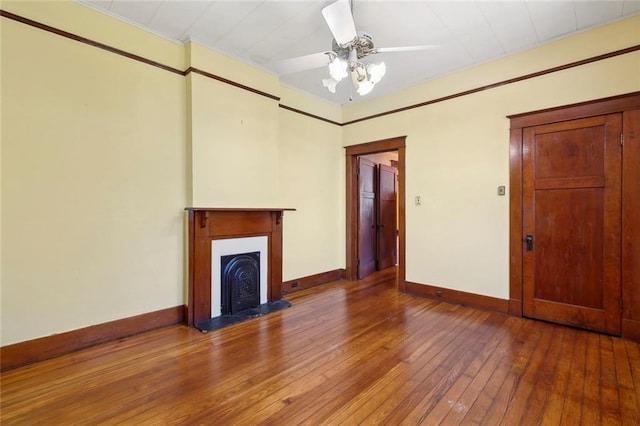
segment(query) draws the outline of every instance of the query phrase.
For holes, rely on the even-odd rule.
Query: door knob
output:
[[[534,239],[532,234],[527,234],[525,239],[526,243],[526,247],[527,251],[532,251],[533,249]]]

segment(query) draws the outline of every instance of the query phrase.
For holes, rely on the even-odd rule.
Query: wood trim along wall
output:
[[[406,209],[405,184],[406,180],[405,175],[406,136],[397,137],[355,145],[345,147],[346,159],[346,262],[345,280],[357,280],[357,252],[358,240],[357,219],[358,215],[357,206],[358,189],[355,174],[358,156],[363,155],[398,150],[398,156],[398,228],[399,251],[398,256],[398,290],[405,293],[406,261],[405,251],[406,231],[405,213]]]
[[[640,342],[640,249],[635,242],[640,241],[640,217],[637,213],[640,209],[640,91],[632,93],[522,114],[507,116],[511,119],[510,158],[510,288],[509,313],[516,316],[522,316],[522,254],[524,242],[522,232],[522,138],[523,128],[556,122],[577,119],[607,114],[622,113],[623,119],[623,135],[624,136],[622,174],[623,185],[622,226],[622,337]]]
[[[188,67],[186,71],[185,69],[184,75],[188,75],[190,73],[198,74],[208,78],[222,82],[233,86],[268,98],[279,102],[280,98],[276,96],[259,90],[233,81],[217,75],[192,67]]]
[[[515,129],[534,126],[551,122],[565,121],[592,116],[604,115],[613,112],[620,112],[640,108],[639,101],[640,91],[577,103],[566,106],[562,106],[544,109],[526,113],[516,114],[507,116],[510,120],[510,128]]]
[[[344,126],[438,103],[487,90],[572,68],[630,53],[640,51],[640,45],[635,45],[626,48],[546,69],[464,91],[442,97],[360,118],[342,123],[337,122],[282,104],[278,104],[281,108],[339,126]],[[70,39],[114,53],[167,71],[185,76],[190,72],[196,73],[234,86],[271,99],[280,101],[278,97],[196,68],[190,67],[183,71],[169,66],[122,50],[57,28],[28,19],[4,10],[0,9],[0,16],[9,19]]]
[[[440,301],[467,306],[478,309],[488,310],[505,314],[507,314],[509,309],[509,301],[502,299],[456,290],[441,288],[429,285],[410,282],[406,282],[406,292],[413,295]]]
[[[0,349],[0,371],[14,368],[51,358],[129,336],[168,326],[184,323],[185,319],[185,306],[180,306],[174,307],[109,322],[91,326],[76,330],[5,346]]]
[[[522,191],[522,129],[510,129],[510,175],[509,180],[510,184],[509,201],[510,218],[509,225],[510,230],[509,237],[509,255],[510,259],[509,278],[510,286],[509,307],[508,311],[510,315],[522,317],[522,287],[521,283],[523,267],[522,254],[524,247],[524,242],[522,238],[522,202],[523,198]]]
[[[584,65],[637,51],[640,51],[640,45],[636,45],[630,47],[581,60],[558,66],[531,73],[464,91],[427,101],[392,110],[379,113],[346,122],[342,124],[344,126],[380,117],[434,104],[460,97],[465,96],[511,84],[557,72]]]
[[[183,71],[155,61],[131,53],[108,45],[103,43],[86,38],[33,20],[0,9],[0,16],[41,30],[91,46],[137,61],[180,75],[186,75]]]
[[[293,293],[316,286],[340,280],[344,278],[345,270],[343,269],[338,269],[329,271],[283,282],[282,287],[283,294],[288,294]]]
[[[283,104],[279,104],[279,107],[286,110],[303,115],[322,121],[339,126],[342,126],[342,124],[335,121],[330,120],[301,110],[291,107],[287,106]]]
[[[44,31],[91,46],[140,62],[156,67],[160,69],[184,76],[190,73],[195,73],[233,86],[274,100],[279,101],[279,97],[236,82],[214,74],[193,67],[189,67],[184,71],[138,55],[108,45],[100,42],[65,31],[0,9],[0,16]]]

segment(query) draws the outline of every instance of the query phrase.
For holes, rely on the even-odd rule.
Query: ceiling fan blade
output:
[[[343,47],[353,41],[357,36],[355,25],[352,14],[349,0],[339,0],[321,9],[322,13],[327,24],[337,44]]]
[[[415,51],[424,50],[429,50],[441,47],[437,45],[419,45],[417,46],[391,47],[374,48],[372,53],[378,53],[399,52]]]
[[[317,68],[328,65],[330,61],[330,54],[333,52],[320,52],[313,54],[291,58],[273,62],[271,67],[277,74],[282,75],[290,74],[311,69]]]

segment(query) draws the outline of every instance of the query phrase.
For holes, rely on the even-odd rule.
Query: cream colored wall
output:
[[[280,114],[280,198],[282,205],[296,208],[295,212],[285,212],[283,232],[283,280],[290,280],[344,267],[344,205],[342,193],[344,152],[341,145],[340,128],[293,112],[282,110]]]
[[[342,106],[328,102],[323,99],[308,95],[295,89],[284,86],[280,86],[280,102],[288,107],[296,109],[336,123],[343,123],[342,112]]]
[[[2,344],[13,343],[183,304],[183,249],[182,210],[186,202],[184,77],[2,18]]]
[[[409,281],[455,289],[504,299],[508,298],[508,267],[509,207],[508,196],[497,196],[497,186],[509,184],[509,124],[508,115],[626,93],[640,90],[640,53],[634,53],[610,59],[384,117],[346,126],[343,134],[345,146],[400,135],[407,135],[406,161],[406,188],[407,198],[406,221],[406,276]],[[451,94],[485,83],[518,76],[526,69],[532,71],[538,66],[560,65],[572,58],[583,58],[640,43],[640,16],[491,63],[463,71],[412,89],[424,96],[421,101]],[[387,99],[380,99],[365,105],[356,105],[345,109],[344,115],[347,120],[398,107],[396,95]],[[414,196],[422,196],[422,206],[414,206]],[[493,81],[488,70],[496,70]]]
[[[193,205],[203,207],[279,207],[278,194],[278,106],[276,101],[197,75],[192,75],[192,131]]]
[[[279,164],[279,197],[282,206],[296,208],[296,212],[285,212],[283,231],[283,280],[291,280],[345,267],[345,195],[344,191],[345,155],[341,140],[342,130],[339,126],[280,108],[279,121],[280,159]],[[286,105],[337,122],[341,121],[341,107],[284,87],[280,90],[281,102]]]
[[[278,207],[278,104],[276,100],[197,74],[193,73],[189,76],[190,81],[189,90],[191,114],[191,142],[192,202],[194,206],[207,207]],[[277,78],[191,42],[186,47],[188,61],[190,66],[210,72],[273,95],[278,91]]]
[[[0,7],[4,10],[49,26],[82,36],[107,45],[163,64],[181,70],[185,68],[185,56],[183,47],[181,43],[173,42],[149,32],[142,31],[137,27],[125,23],[81,5],[72,0],[0,0]]]

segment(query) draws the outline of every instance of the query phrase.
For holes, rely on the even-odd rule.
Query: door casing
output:
[[[345,147],[346,161],[346,263],[345,277],[348,280],[357,280],[358,238],[357,234],[358,214],[357,208],[358,186],[358,180],[356,176],[357,160],[358,156],[397,150],[398,154],[398,238],[398,291],[406,292],[405,245],[406,228],[405,221],[405,167],[406,135],[392,138],[355,145]]]

